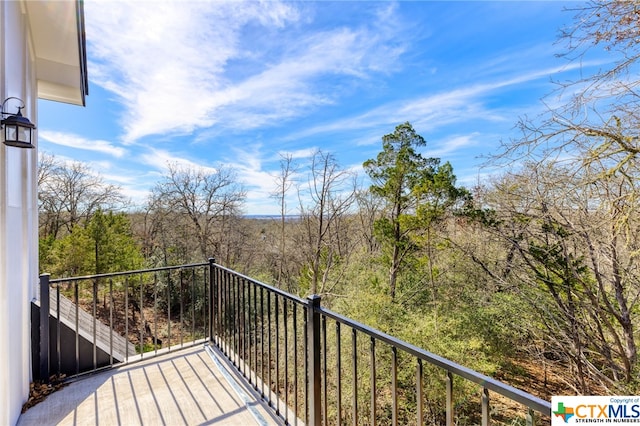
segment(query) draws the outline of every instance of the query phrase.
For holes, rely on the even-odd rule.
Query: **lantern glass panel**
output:
[[[13,125],[5,125],[5,141],[16,141],[17,139],[18,134],[18,130],[17,126]]]
[[[18,139],[20,142],[31,143],[31,129],[29,128],[18,126]]]

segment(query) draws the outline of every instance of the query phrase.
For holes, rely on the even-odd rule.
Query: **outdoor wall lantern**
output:
[[[32,139],[32,130],[35,129],[35,125],[27,118],[23,117],[21,111],[25,106],[24,102],[20,99],[15,97],[8,97],[0,106],[0,115],[1,113],[0,127],[4,127],[4,145],[22,148],[33,148]],[[16,114],[5,112],[5,104],[12,99],[19,101],[22,105],[17,107],[18,110]]]

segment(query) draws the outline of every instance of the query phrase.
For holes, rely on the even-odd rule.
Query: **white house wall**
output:
[[[28,399],[30,376],[30,300],[34,298],[37,281],[37,207],[36,178],[37,150],[8,147],[2,144],[0,148],[0,425],[12,425],[17,422],[23,403]],[[24,115],[37,124],[36,107],[36,79],[33,49],[23,2],[1,1],[0,6],[0,101],[10,97],[18,97],[25,102]],[[10,100],[6,105],[8,112],[15,112],[16,103]]]

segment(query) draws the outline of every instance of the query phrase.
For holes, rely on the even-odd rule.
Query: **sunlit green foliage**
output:
[[[69,234],[57,240],[44,239],[41,244],[41,270],[48,272],[55,276],[73,276],[132,270],[143,268],[144,262],[138,243],[134,239],[129,221],[125,214],[103,213],[99,209],[89,220],[86,224],[75,226]]]

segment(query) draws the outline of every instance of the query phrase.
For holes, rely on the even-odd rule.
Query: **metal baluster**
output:
[[[253,352],[254,362],[252,371],[254,372],[254,390],[258,390],[258,351],[257,352],[258,344],[258,318],[257,295],[257,287],[256,282],[252,283],[253,293],[253,312],[254,316],[253,325]]]
[[[250,385],[254,384],[252,375],[253,369],[253,361],[252,338],[252,309],[251,286],[251,282],[252,281],[248,280],[245,282],[246,286],[246,320],[247,325],[246,334],[247,339],[246,343],[248,363],[248,378]]]
[[[226,324],[225,329],[226,335],[225,344],[225,348],[227,353],[227,357],[233,362],[232,349],[234,346],[234,339],[232,325],[235,314],[233,306],[234,306],[234,301],[232,292],[233,282],[233,276],[228,272],[224,271],[225,279],[227,302],[226,306],[227,312],[225,312],[225,320]]]
[[[97,318],[96,320],[97,314],[97,279],[92,280],[92,318],[93,328],[92,333],[93,345],[92,352],[93,370],[97,370],[97,333],[96,324]]]
[[[234,343],[234,347],[233,345],[235,363],[238,370],[240,370],[240,360],[239,356],[240,340],[240,336],[239,334],[240,330],[239,321],[240,323],[239,314],[240,305],[239,300],[239,278],[234,274],[232,283],[233,287],[234,321],[232,325],[233,329]]]
[[[304,408],[305,420],[306,424],[309,424],[309,401],[310,395],[308,383],[309,383],[309,364],[308,360],[309,356],[308,333],[308,328],[309,306],[305,305],[303,309],[304,317],[303,315],[304,321],[303,333],[304,335],[303,339],[304,345],[304,370],[305,374],[304,378],[305,388]]]
[[[241,370],[240,359],[239,352],[240,354],[240,312],[240,305],[239,282],[239,278],[237,275],[233,275],[233,288],[234,294],[233,298],[234,308],[234,319],[233,324],[234,340],[234,344],[233,348],[235,356],[236,367],[239,371]]]
[[[280,375],[280,335],[279,331],[280,327],[279,318],[279,298],[278,294],[275,294],[275,327],[276,351],[276,387],[275,391],[276,397],[276,413],[279,417],[280,413],[280,381],[279,383]]]
[[[157,331],[157,326],[158,322],[157,317],[157,288],[158,284],[157,277],[157,273],[154,273],[153,278],[154,276],[154,307],[153,311],[154,325],[154,332],[153,339],[154,349],[154,353],[157,355],[158,344],[157,339],[158,334]]]
[[[328,395],[327,382],[328,375],[327,366],[327,318],[323,314],[322,318],[322,344],[323,366],[322,370],[323,386],[323,393],[322,391],[323,399],[323,417],[325,424],[328,424],[328,400],[327,393]]]
[[[207,272],[203,272],[205,275],[205,293],[207,302],[205,305],[205,314],[207,318],[207,326],[209,341],[215,343],[219,335],[218,321],[217,314],[220,308],[219,301],[219,288],[215,285],[219,281],[213,277],[217,275],[217,269],[215,266],[215,259],[210,257]]]
[[[446,426],[453,426],[453,414],[454,416],[453,409],[453,374],[448,370],[446,378]]]
[[[265,353],[264,349],[265,347],[264,343],[265,339],[265,329],[264,325],[265,320],[264,313],[264,288],[260,286],[260,307],[261,315],[260,313],[261,321],[261,398],[265,396],[264,390],[265,384]]]
[[[237,308],[236,299],[237,295],[236,288],[236,279],[235,275],[232,275],[229,284],[230,284],[231,298],[232,308],[231,306],[233,317],[230,326],[232,349],[234,351],[233,360],[233,365],[237,366],[236,362],[237,358],[237,334],[236,336],[237,328]]]
[[[240,342],[241,344],[240,351],[242,363],[242,371],[245,378],[246,376],[247,355],[246,350],[246,285],[246,280],[240,277],[239,282],[240,309],[239,314],[241,314],[241,327]]]
[[[423,424],[424,415],[423,408],[423,364],[421,359],[418,359],[416,385],[416,391],[417,413],[417,424]]]
[[[371,365],[370,369],[371,391],[371,418],[370,425],[375,426],[376,424],[376,367],[375,344],[375,338],[371,335],[370,342],[370,357]]]
[[[397,397],[398,399],[397,390],[397,372],[398,360],[397,349],[394,345],[392,348],[392,369],[391,373],[392,389],[392,425],[397,426],[398,422],[398,406]]]
[[[242,279],[238,276],[236,276],[235,284],[236,306],[236,323],[235,321],[236,329],[236,347],[237,365],[238,371],[242,373],[242,365],[243,335],[244,331],[242,313],[243,313],[242,300]]]
[[[128,282],[129,278],[127,276],[125,279],[125,338],[128,342],[129,337],[128,326],[129,326],[128,319],[129,319],[128,314],[128,309],[129,305],[128,300]],[[129,346],[128,343],[125,347],[125,359],[129,359]]]
[[[211,308],[214,313],[214,317],[215,329],[214,336],[216,344],[219,348],[222,348],[222,341],[224,334],[223,312],[226,312],[226,307],[224,303],[224,285],[220,269],[216,268],[214,270],[215,283],[213,279],[210,283],[212,289],[215,293],[217,303],[214,306],[214,302],[212,300]]]
[[[168,331],[167,339],[168,337],[168,350],[170,350],[171,346],[171,342],[172,338],[171,333],[171,279],[170,271],[168,270],[167,270],[167,303],[168,319],[167,323]]]
[[[340,425],[342,422],[342,403],[341,380],[341,340],[340,323],[336,320],[336,388],[337,410],[337,420],[336,424]]]
[[[243,316],[242,314],[243,328],[243,368],[244,376],[247,377],[247,372],[248,360],[250,363],[250,356],[248,353],[248,338],[249,328],[247,322],[248,315],[247,308],[249,305],[247,298],[247,290],[248,284],[246,279],[242,279],[242,308]]]
[[[57,323],[56,321],[57,339],[56,346],[58,366],[58,371],[57,369],[58,374],[61,374],[61,323],[60,300],[60,286],[58,283],[56,286],[56,301]],[[111,364],[113,364],[113,360],[111,358]]]
[[[180,322],[179,335],[180,347],[183,347],[183,339],[184,317],[184,276],[183,271],[181,268],[179,271],[179,290],[178,295],[179,293],[180,317]]]
[[[288,378],[289,368],[288,370],[289,364],[288,363],[289,359],[288,355],[289,351],[288,340],[288,313],[287,311],[288,303],[285,298],[283,301],[283,315],[284,337],[284,393],[285,399],[284,403],[285,411],[284,415],[285,419],[285,423],[288,424],[288,420],[289,388],[288,384],[289,384]]]
[[[79,368],[80,364],[79,359],[80,355],[79,354],[79,282],[75,280],[74,285],[74,292],[75,314],[75,345],[76,367],[76,375],[80,374],[79,373]]]
[[[237,346],[238,366],[238,370],[243,374],[244,360],[244,307],[243,298],[244,294],[243,289],[243,279],[238,276],[236,280],[237,300]]]
[[[273,407],[272,392],[272,331],[271,333],[272,327],[271,300],[271,292],[267,290],[267,304],[268,326],[268,380],[269,394],[268,401],[270,406]]]
[[[252,328],[252,310],[251,287],[251,280],[245,280],[245,291],[246,303],[245,307],[246,313],[245,312],[246,330],[246,340],[245,344],[246,350],[246,357],[248,361],[246,363],[248,371],[248,376],[249,384],[252,385],[253,381],[252,375],[253,367],[252,334],[251,332]]]
[[[294,344],[294,408],[294,415],[295,413],[294,421],[294,425],[297,425],[298,417],[298,404],[299,406],[298,397],[298,362],[299,364],[298,355],[298,343],[297,316],[298,306],[294,302],[293,307],[293,322]]]
[[[357,398],[358,394],[357,365],[357,334],[356,329],[352,328],[352,360],[353,368],[352,372],[353,376],[353,399],[352,403],[353,413],[352,411],[353,426],[358,426],[358,402]]]
[[[208,267],[205,267],[202,272],[203,288],[202,296],[204,300],[202,307],[203,332],[205,341],[210,345],[214,343],[214,337],[216,332],[214,322],[215,322],[214,311],[214,300],[217,300],[215,291],[212,285],[213,281],[213,265],[210,259]]]
[[[144,308],[143,292],[144,282],[143,275],[139,275],[140,283],[140,302],[139,306],[140,310],[140,351],[141,359],[144,355],[144,341],[145,341],[144,337],[145,325],[144,312],[143,308]]]
[[[192,343],[195,343],[196,338],[195,323],[195,299],[196,277],[196,273],[195,269],[192,269],[191,290],[191,296],[192,318],[192,326],[191,339]]]
[[[228,356],[232,356],[232,361],[236,360],[232,353],[235,346],[235,331],[234,327],[235,315],[235,300],[233,291],[234,287],[234,277],[230,273],[226,273],[227,281],[228,303],[227,326],[227,330],[228,334],[227,339],[227,346]]]
[[[530,408],[528,408],[528,411],[526,417],[526,425],[529,426],[535,426],[535,411]]]
[[[243,319],[245,324],[244,329],[244,365],[249,374],[245,372],[245,376],[248,380],[250,385],[253,385],[251,374],[252,359],[251,342],[251,300],[250,281],[243,279],[243,298],[244,296],[243,307],[244,312]]]
[[[113,279],[109,279],[109,293],[110,297],[109,306],[109,312],[110,334],[110,355],[109,353],[111,367],[114,364],[113,359],[113,330],[114,326],[113,319],[113,305],[114,301],[113,294]]]
[[[215,297],[213,285],[213,274],[211,273],[212,263],[210,258],[209,268],[203,270],[203,297],[205,298],[205,302],[203,306],[204,310],[203,309],[204,337],[208,342],[212,342],[214,338],[214,311],[213,309]]]
[[[224,291],[225,301],[224,306],[225,306],[223,319],[224,327],[223,326],[224,334],[224,338],[223,340],[224,348],[227,358],[231,359],[230,358],[230,344],[232,340],[230,325],[232,310],[231,287],[231,283],[230,274],[225,271],[222,272],[224,279]]]
[[[228,349],[233,358],[232,359],[234,366],[236,358],[235,356],[236,340],[236,327],[235,323],[236,319],[235,286],[235,276],[228,272],[229,298],[229,308],[230,310],[228,318],[228,322],[229,340],[229,344]]]
[[[220,329],[218,335],[218,340],[219,346],[225,355],[227,354],[225,344],[227,337],[227,317],[229,308],[228,305],[228,301],[226,277],[226,273],[222,270],[218,270],[218,276],[219,282],[218,286],[219,290],[219,296],[220,302],[218,307],[219,315],[219,321]]]
[[[482,393],[481,401],[482,407],[482,426],[488,426],[490,423],[489,400],[489,391],[487,388],[483,388]]]

